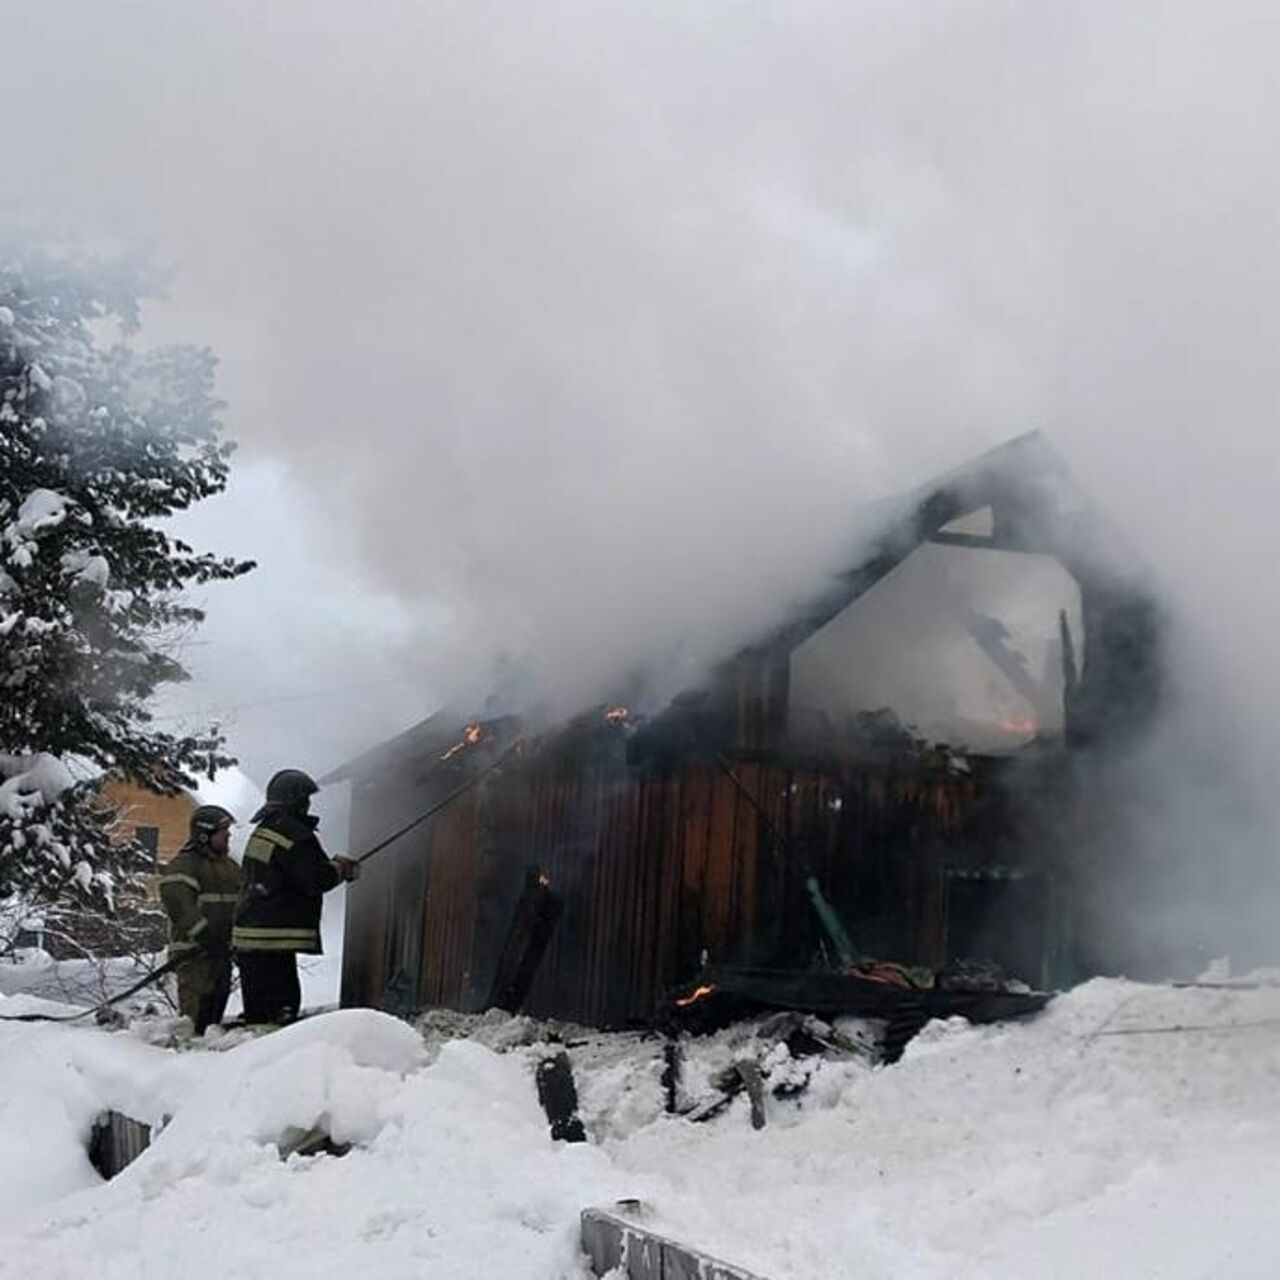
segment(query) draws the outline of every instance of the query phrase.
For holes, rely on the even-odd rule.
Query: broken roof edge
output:
[[[914,489],[860,507],[863,513],[881,517],[869,523],[861,554],[851,567],[834,575],[829,588],[794,609],[783,622],[710,664],[711,673],[770,655],[787,654],[873,588],[920,547],[934,540],[950,522],[988,505],[994,510],[996,527],[991,538],[966,538],[963,545],[1053,555],[1076,577],[1091,567],[1127,562],[1135,582],[1150,574],[1146,565],[1078,487],[1065,459],[1039,429],[1016,435]],[[363,776],[407,751],[425,750],[437,730],[453,737],[470,722],[484,722],[483,713],[468,717],[447,704],[427,718],[336,767],[320,780],[325,785]],[[668,715],[690,698],[706,697],[716,681],[713,673],[708,682],[679,692],[651,720]],[[569,725],[584,711],[560,717],[556,723]]]
[[[385,759],[400,754],[403,750],[420,746],[438,730],[443,731],[447,726],[454,734],[468,722],[451,707],[447,704],[399,733],[378,742],[364,751],[342,762],[321,776],[319,782],[323,787],[368,774]]]
[[[1149,569],[1077,485],[1065,460],[1043,432],[1035,429],[1012,438],[908,492],[863,507],[864,513],[878,511],[883,517],[868,528],[858,557],[847,569],[834,573],[827,588],[792,610],[789,617],[721,661],[721,667],[773,653],[790,652],[867,593],[923,545],[935,541],[973,548],[1051,555],[1076,577],[1099,573],[1105,565],[1114,574],[1123,561],[1135,582],[1149,575]],[[946,524],[986,507],[992,508],[995,526],[991,537],[943,534]]]

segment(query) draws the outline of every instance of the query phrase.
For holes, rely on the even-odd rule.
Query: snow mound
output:
[[[147,1122],[158,1123],[165,1112],[191,1091],[194,1082],[184,1063],[125,1037],[113,1036],[89,1026],[0,1022],[0,1187],[0,1224],[71,1193],[100,1186],[100,1179],[88,1162],[87,1147],[94,1119],[105,1110],[116,1109]],[[52,1010],[58,1017],[69,1012],[68,1007],[22,997],[0,999],[0,1017]],[[4,1250],[0,1249],[0,1275],[5,1274]]]
[[[247,1278],[454,1275],[579,1276],[575,1221],[583,1202],[615,1182],[601,1151],[553,1147],[536,1098],[529,1062],[460,1041],[445,1046],[428,1066],[421,1036],[405,1025],[373,1011],[345,1011],[320,1016],[221,1053],[166,1053],[126,1037],[43,1028],[0,1032],[0,1075],[21,1034],[29,1066],[16,1083],[41,1101],[28,1120],[20,1120],[17,1101],[0,1118],[4,1151],[16,1131],[53,1152],[47,1173],[25,1198],[28,1204],[76,1191],[0,1235],[0,1276],[28,1274],[34,1265],[44,1277],[164,1278],[187,1273],[202,1240],[216,1247],[217,1271]],[[108,1103],[143,1119],[174,1115],[147,1152],[108,1185],[100,1185],[78,1148],[96,1111]],[[345,1157],[281,1155],[277,1145],[287,1136],[316,1126],[353,1148]],[[17,1158],[0,1168],[0,1191],[26,1178]]]
[[[580,1209],[635,1196],[649,1226],[775,1280],[898,1280],[902,1277],[1064,1280],[1082,1275],[1247,1280],[1271,1274],[1279,1247],[1280,989],[1272,985],[1176,988],[1096,980],[1062,997],[1032,1022],[976,1028],[955,1020],[929,1025],[896,1066],[874,1067],[856,1053],[844,1059],[795,1059],[749,1024],[687,1045],[682,1092],[695,1103],[720,1064],[754,1054],[767,1072],[766,1129],[754,1131],[741,1096],[706,1124],[663,1113],[660,1038],[568,1030],[525,1018],[433,1016],[418,1031],[373,1011],[339,1011],[219,1052],[176,1052],[94,1029],[0,1025],[0,1215],[0,1276],[166,1280],[190,1269],[194,1249],[214,1246],[218,1273],[250,1279],[442,1276],[585,1277],[575,1242]],[[150,1123],[173,1117],[141,1159],[105,1187],[88,1168],[82,1147],[94,1114],[109,1105]],[[552,1144],[532,1079],[537,1059],[551,1048],[570,1054],[590,1143]],[[352,1149],[345,1156],[289,1154],[290,1136],[318,1128]]]
[[[404,1076],[426,1058],[421,1041],[409,1028],[387,1016],[364,1010],[347,1010],[310,1019],[227,1052],[208,1073],[198,1107],[183,1107],[155,1146],[149,1160],[134,1167],[148,1194],[155,1195],[162,1187],[210,1169],[229,1170],[258,1163],[262,1148],[287,1146],[292,1136],[319,1129],[338,1143],[368,1145],[379,1132]]]

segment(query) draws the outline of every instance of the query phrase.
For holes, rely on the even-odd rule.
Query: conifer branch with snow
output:
[[[0,267],[0,900],[68,900],[109,910],[115,890],[138,866],[128,850],[112,849],[105,835],[107,819],[92,803],[93,777],[107,770],[159,791],[172,792],[230,762],[216,730],[181,737],[155,728],[148,701],[161,685],[186,678],[166,639],[203,619],[185,589],[245,573],[253,564],[196,551],[166,533],[158,521],[224,489],[232,444],[221,436],[210,351],[185,346],[146,350],[129,343],[137,327],[137,298],[105,272],[42,260]],[[101,345],[97,333],[112,320],[120,327],[120,339]]]

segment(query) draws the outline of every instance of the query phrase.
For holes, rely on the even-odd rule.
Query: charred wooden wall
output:
[[[809,964],[823,941],[803,885],[812,874],[847,923],[860,951],[928,965],[943,962],[943,868],[1006,858],[1012,836],[999,792],[980,774],[931,769],[915,761],[807,761],[738,753],[723,763],[711,754],[690,754],[636,764],[628,762],[625,730],[604,728],[561,736],[500,767],[374,861],[349,893],[343,979],[343,1003],[379,1005],[392,978],[420,1006],[482,1009],[526,868],[535,863],[548,874],[565,907],[525,1007],[529,1012],[609,1027],[642,1022],[654,1015],[666,990],[696,973],[703,958],[722,963]],[[457,786],[466,769],[483,768],[484,752],[415,785],[408,770],[384,770],[355,789],[353,847],[368,843]]]

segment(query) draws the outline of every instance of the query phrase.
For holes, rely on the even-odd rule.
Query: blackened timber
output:
[[[540,1061],[536,1071],[536,1084],[540,1102],[550,1123],[550,1136],[555,1141],[578,1143],[586,1141],[586,1133],[578,1113],[578,1097],[570,1063],[567,1053],[561,1051]]]
[[[957,991],[896,986],[857,975],[823,970],[802,971],[712,966],[702,971],[695,980],[673,994],[671,1008],[677,1023],[695,1031],[709,1031],[738,1017],[765,1010],[792,1010],[828,1016],[851,1015],[886,1021],[886,1059],[893,1062],[911,1037],[932,1018],[959,1016],[978,1024],[1031,1016],[1044,1008],[1052,997],[1049,993],[1029,991]]]
[[[553,931],[563,909],[563,900],[551,890],[544,874],[537,866],[527,870],[524,889],[518,901],[499,960],[489,995],[488,1006],[515,1013],[522,1007],[544,956]]]

